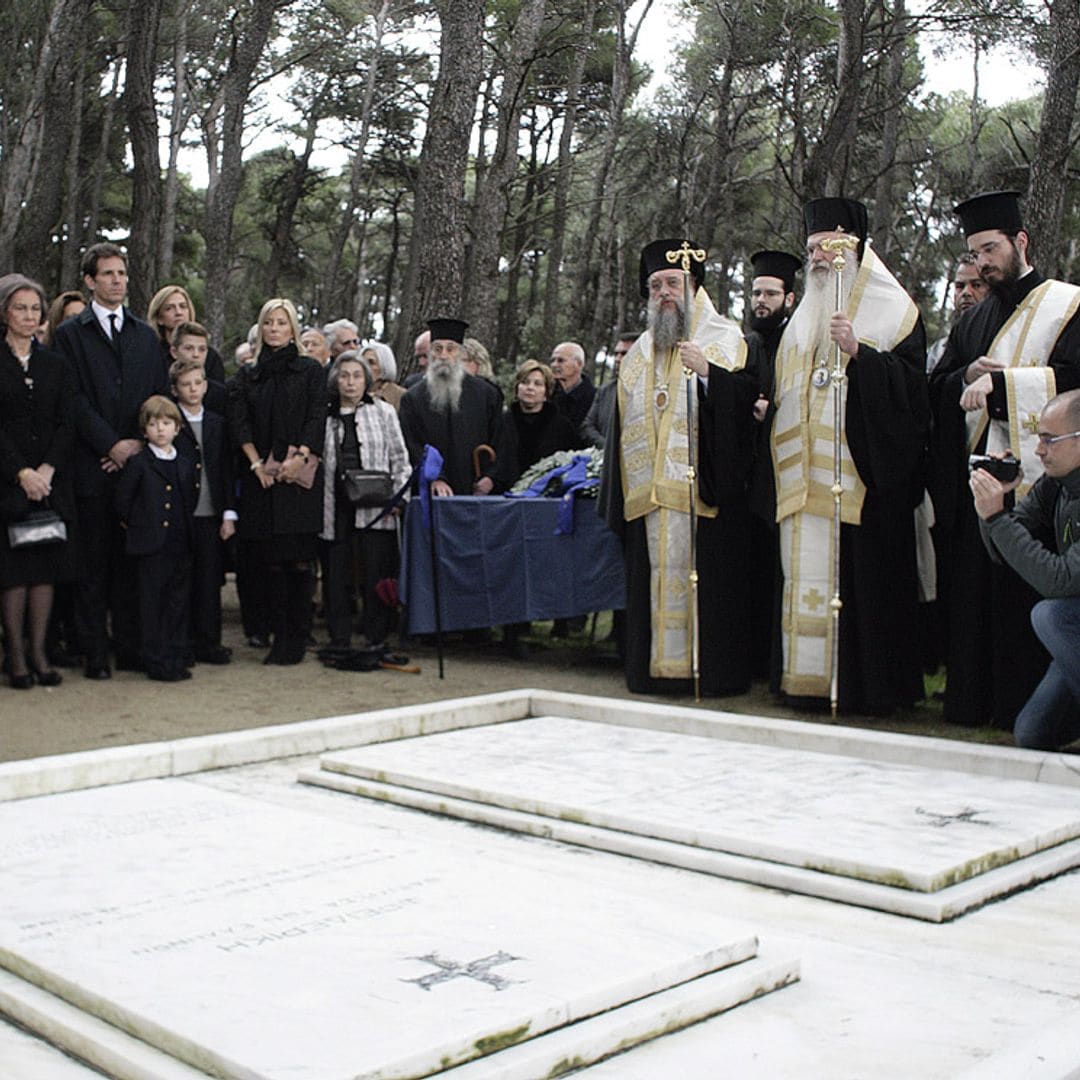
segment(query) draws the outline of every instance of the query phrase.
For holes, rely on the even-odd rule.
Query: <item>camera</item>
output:
[[[999,459],[989,455],[975,455],[968,456],[969,472],[979,468],[988,472],[1002,483],[1007,484],[1015,480],[1019,474],[1020,462],[1011,454]]]

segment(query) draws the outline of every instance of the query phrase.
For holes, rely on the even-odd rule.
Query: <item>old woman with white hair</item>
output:
[[[396,413],[399,409],[400,401],[405,392],[405,388],[397,384],[397,366],[395,357],[391,347],[381,342],[370,342],[364,348],[361,354],[362,358],[369,366],[373,380],[369,390],[372,397],[386,402],[394,408]]]

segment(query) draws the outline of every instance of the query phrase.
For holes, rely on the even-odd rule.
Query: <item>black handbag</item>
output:
[[[342,493],[350,505],[355,508],[373,508],[380,507],[387,503],[394,494],[392,478],[389,472],[382,470],[356,469],[345,469],[340,471],[340,484]]]
[[[46,507],[32,511],[24,519],[7,525],[9,547],[13,549],[66,542],[68,537],[66,524],[55,510]]]

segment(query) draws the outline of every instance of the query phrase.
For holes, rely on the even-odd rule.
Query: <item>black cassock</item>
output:
[[[912,332],[887,353],[861,342],[858,357],[847,364],[848,390],[844,422],[848,448],[866,491],[859,525],[841,525],[840,593],[841,601],[838,693],[841,712],[884,715],[900,707],[908,707],[923,696],[918,624],[914,510],[922,499],[925,480],[925,452],[930,429],[925,377],[925,331],[920,318]]]
[[[475,480],[473,450],[482,445],[490,447],[497,454],[494,460],[483,451],[480,456],[481,475],[491,477],[494,483],[493,492],[501,492],[516,476],[516,464],[508,458],[507,442],[504,436],[503,402],[500,392],[486,380],[465,374],[459,406],[455,411],[437,411],[432,407],[426,381],[417,382],[400,400],[400,420],[402,431],[412,464],[419,464],[425,444],[433,445],[442,454],[444,465],[440,478],[446,481],[457,495],[471,495]]]
[[[967,365],[986,354],[998,332],[1024,298],[1045,279],[1035,270],[1004,290],[994,290],[983,302],[964,314],[952,329],[943,357],[932,374],[930,385],[935,424],[930,487],[936,518],[934,537],[941,565],[939,594],[945,608],[947,674],[945,720],[969,726],[988,724],[1011,730],[1015,717],[1044,674],[1049,658],[1030,627],[1030,610],[1039,597],[1010,567],[992,563],[982,542],[968,482],[966,415],[959,406]],[[1063,329],[1050,355],[1058,392],[1080,386],[1080,317],[1075,316]],[[1004,378],[997,373],[987,410],[992,419],[1009,420]],[[985,449],[986,433],[976,450]]]
[[[707,391],[698,385],[698,472],[700,497],[706,504],[719,508],[716,518],[698,518],[696,540],[699,577],[698,592],[701,690],[704,695],[716,696],[746,692],[751,682],[751,642],[746,625],[751,597],[749,572],[750,544],[749,481],[753,456],[753,405],[758,393],[757,361],[760,343],[750,343],[746,366],[736,373],[710,365]],[[651,571],[644,518],[624,521],[621,470],[621,419],[616,398],[605,454],[599,512],[622,541],[626,565],[627,601],[623,657],[627,687],[632,693],[692,694],[693,679],[656,678],[650,675],[651,637]]]

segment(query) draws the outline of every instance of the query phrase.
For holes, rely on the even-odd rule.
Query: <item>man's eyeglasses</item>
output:
[[[1048,447],[1063,440],[1080,437],[1080,431],[1074,431],[1074,432],[1057,435],[1051,435],[1043,433],[1038,433],[1037,438],[1040,445],[1044,447]]]

